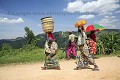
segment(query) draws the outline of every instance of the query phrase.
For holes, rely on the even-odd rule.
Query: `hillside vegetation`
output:
[[[44,53],[44,44],[46,40],[46,35],[44,34],[40,34],[36,36],[34,34],[28,27],[25,27],[25,36],[24,38],[20,37],[19,37],[15,39],[0,40],[0,64],[18,63],[33,62],[39,61],[43,61],[45,56]],[[110,55],[108,56],[115,55],[120,55],[120,37],[119,33],[120,35],[120,30],[103,30],[103,31],[96,33],[97,37],[97,55],[95,56],[101,56],[108,55],[106,56]],[[68,41],[68,32],[64,32],[60,31],[61,32],[54,32],[53,34],[55,38],[57,43],[58,43],[59,49],[57,53],[57,54],[58,59],[61,59],[65,57],[65,52],[64,54],[62,49],[61,51],[61,47],[63,49],[65,49],[66,45]],[[75,30],[73,33],[73,34],[77,35],[78,34]]]

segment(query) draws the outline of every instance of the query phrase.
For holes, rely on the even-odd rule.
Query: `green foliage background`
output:
[[[26,27],[24,28],[26,33],[25,32],[25,36],[24,38],[20,37],[16,38],[17,39],[4,40],[0,40],[0,64],[4,64],[15,63],[22,63],[31,62],[44,61],[45,56],[44,53],[44,44],[46,40],[46,34],[44,33],[45,34],[40,34],[36,36],[34,34],[28,27]],[[120,30],[114,30],[108,29],[110,30],[104,30],[100,32],[96,33],[97,37],[97,55],[95,56],[101,56],[116,55],[120,55]],[[64,59],[65,57],[65,51],[64,54],[62,49],[61,51],[61,47],[63,49],[65,49],[66,45],[68,42],[68,32],[64,32],[60,31],[61,32],[54,32],[53,34],[55,38],[57,43],[58,43],[59,49],[57,53],[58,60],[59,59]],[[78,35],[77,31],[73,32],[73,34]]]

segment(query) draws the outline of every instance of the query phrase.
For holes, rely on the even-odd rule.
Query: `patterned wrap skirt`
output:
[[[54,54],[46,54],[45,60],[44,67],[49,68],[54,68],[60,66],[58,60],[57,62],[56,55]]]
[[[85,44],[81,46],[78,46],[79,48],[77,52],[76,61],[75,63],[77,64],[77,67],[85,67],[87,65],[88,67],[88,64],[93,65],[95,64],[93,55],[91,53],[90,55],[90,50],[87,45],[88,44]]]

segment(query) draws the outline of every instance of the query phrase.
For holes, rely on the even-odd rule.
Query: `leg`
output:
[[[67,59],[71,59],[70,58],[71,47],[69,46],[66,52],[67,56]]]
[[[50,58],[50,54],[46,54],[45,60],[44,67],[40,67],[43,69],[41,70],[46,70],[48,67],[49,62]]]
[[[54,55],[51,59],[53,66],[52,67],[58,70],[60,70],[60,66],[58,61],[56,57],[56,55]]]
[[[83,65],[82,66],[81,57],[79,53],[76,57],[76,61],[77,60],[75,63],[77,64],[76,68],[73,69],[75,70],[80,70],[81,69]]]
[[[92,70],[96,70],[98,67],[95,62],[94,57],[94,55],[90,54],[88,55],[89,63],[89,64],[94,65],[94,69]]]
[[[79,46],[79,51],[77,52],[76,61],[75,63],[77,64],[76,68],[74,68],[74,70],[78,70],[82,68],[83,65],[81,61],[81,53],[79,45],[78,48]]]
[[[72,45],[72,50],[71,48],[73,56],[76,57],[76,46],[74,42]]]

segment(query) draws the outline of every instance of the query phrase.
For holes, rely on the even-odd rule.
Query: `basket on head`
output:
[[[81,26],[83,26],[87,23],[86,20],[80,20],[76,22],[74,26],[77,28]]]
[[[49,17],[45,17],[41,19],[42,24],[42,28],[45,33],[52,32],[53,32],[54,28],[54,23],[52,17],[51,16]]]

